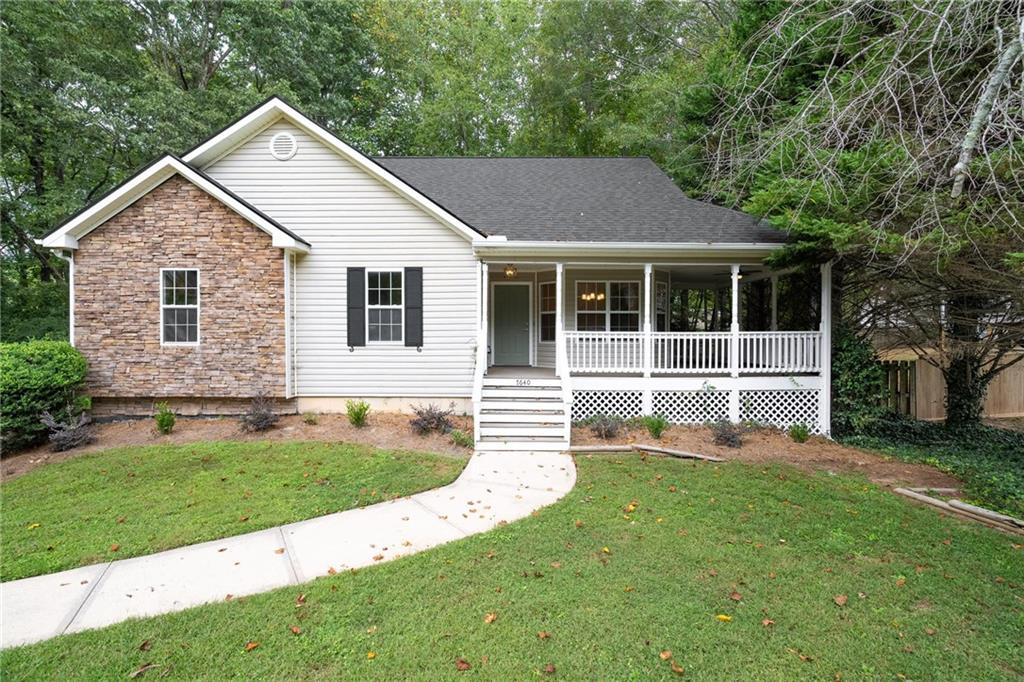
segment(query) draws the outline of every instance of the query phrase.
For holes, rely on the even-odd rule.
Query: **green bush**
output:
[[[450,432],[451,441],[456,445],[461,447],[472,448],[474,445],[474,439],[472,434],[458,429],[455,429]]]
[[[349,400],[346,404],[346,410],[348,419],[351,424],[356,427],[362,427],[366,425],[367,421],[367,417],[370,411],[370,406],[366,401],[358,400],[360,401]]]
[[[743,431],[740,425],[735,424],[724,418],[722,418],[710,425],[713,438],[713,443],[716,445],[737,448],[741,447],[743,442]]]
[[[804,443],[810,438],[810,433],[806,424],[802,423],[796,423],[789,426],[788,433],[789,437],[796,443]]]
[[[307,411],[302,414],[302,419],[305,424],[310,425],[317,425],[319,422],[319,417],[317,413],[311,411]]]
[[[176,420],[175,413],[172,411],[167,402],[161,402],[156,405],[157,411],[154,418],[158,432],[164,435],[170,434],[173,430]]]
[[[590,418],[589,425],[592,433],[596,436],[602,439],[608,440],[616,438],[624,425],[624,420],[620,417],[616,415],[597,414]]]
[[[88,398],[78,395],[86,377],[87,365],[85,358],[66,341],[30,341],[21,343],[0,343],[0,446],[5,454],[46,439],[47,427],[39,420],[44,412],[72,417],[89,408]]]
[[[870,343],[858,337],[844,324],[836,328],[833,340],[832,365],[832,431],[835,437],[859,433],[887,415],[888,411],[884,406],[885,374]]]
[[[660,439],[663,433],[669,425],[667,420],[663,415],[657,414],[655,415],[647,415],[642,418],[642,422],[653,439]]]

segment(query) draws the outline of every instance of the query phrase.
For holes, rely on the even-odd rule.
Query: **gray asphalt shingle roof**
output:
[[[748,214],[688,198],[650,158],[491,158],[469,157],[379,157],[374,160],[468,224],[489,235],[505,235],[508,239],[533,241],[729,243],[782,242],[785,236]]]

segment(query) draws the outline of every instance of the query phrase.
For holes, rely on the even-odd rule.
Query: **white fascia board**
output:
[[[441,222],[447,225],[469,241],[483,238],[480,232],[469,226],[425,195],[403,181],[381,165],[344,142],[280,99],[273,98],[237,122],[184,156],[185,161],[203,168],[227,154],[231,150],[281,117],[285,118],[311,136],[324,144],[373,177],[391,188]]]
[[[183,177],[271,236],[273,246],[304,251],[310,250],[308,246],[280,229],[264,217],[230,195],[185,164],[171,156],[165,156],[65,224],[42,240],[42,246],[53,249],[77,249],[79,239],[123,210],[168,179],[177,174]]]
[[[480,256],[608,256],[620,254],[636,257],[644,255],[658,256],[673,255],[700,255],[717,254],[725,256],[741,256],[762,257],[785,246],[777,243],[687,243],[599,242],[504,241],[488,239],[478,239],[473,242],[475,253]]]

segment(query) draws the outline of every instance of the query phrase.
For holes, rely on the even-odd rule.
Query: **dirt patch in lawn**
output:
[[[573,427],[572,445],[647,444],[752,463],[786,463],[808,471],[828,471],[838,473],[858,473],[878,484],[888,487],[906,486],[913,487],[957,488],[962,484],[959,480],[928,465],[903,462],[874,453],[841,445],[825,438],[813,437],[805,443],[796,443],[785,434],[773,429],[758,429],[745,434],[740,449],[714,445],[710,428],[673,426],[665,431],[660,440],[653,440],[644,428],[626,428],[616,440],[603,440],[593,435],[588,427]]]
[[[171,435],[161,435],[156,432],[152,418],[125,420],[94,425],[96,440],[88,446],[65,452],[52,452],[46,444],[4,459],[0,468],[0,481],[16,477],[44,464],[58,462],[92,452],[116,447],[181,444],[203,441],[315,441],[357,443],[392,450],[406,450],[440,454],[464,459],[471,454],[471,449],[454,445],[448,435],[433,433],[423,436],[414,433],[409,424],[411,415],[381,412],[370,414],[366,427],[358,428],[351,425],[344,414],[320,414],[317,424],[306,424],[300,415],[283,415],[274,428],[258,433],[242,432],[237,418],[197,418],[179,417]],[[472,417],[452,416],[455,428],[472,431]]]

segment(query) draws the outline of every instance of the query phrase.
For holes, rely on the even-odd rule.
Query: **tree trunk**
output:
[[[946,426],[952,428],[974,427],[981,423],[984,402],[989,382],[981,373],[981,359],[967,352],[960,352],[951,359],[948,366],[943,373],[946,384]]]

